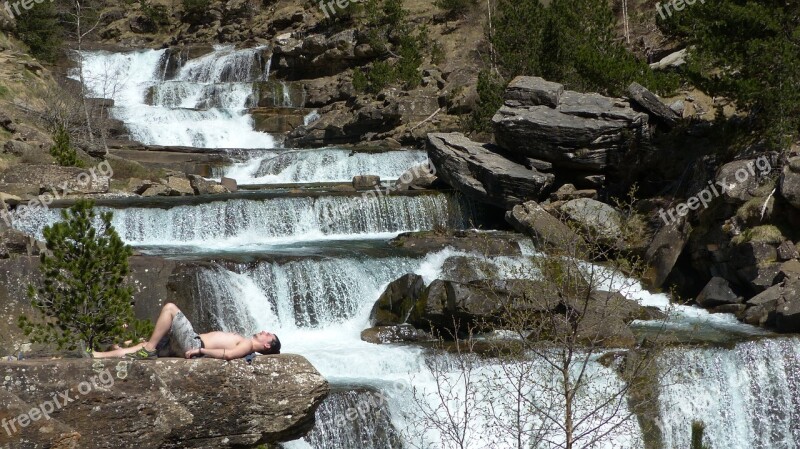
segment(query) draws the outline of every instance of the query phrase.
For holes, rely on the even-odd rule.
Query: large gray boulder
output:
[[[621,237],[622,219],[621,214],[611,206],[596,200],[588,198],[578,198],[567,202],[561,206],[560,211],[565,214],[568,219],[578,224],[581,228],[586,230],[592,235],[597,237],[602,241],[615,241]]]
[[[692,228],[685,215],[665,225],[657,231],[648,245],[645,254],[645,258],[649,267],[646,277],[650,285],[655,288],[659,288],[663,286],[673,269],[685,247],[688,241]]]
[[[437,170],[437,174],[446,182],[466,195],[477,201],[510,209],[515,205],[528,200],[535,200],[545,194],[554,181],[554,175],[539,172],[507,159],[493,151],[491,146],[474,142],[460,133],[433,133],[428,135],[429,143],[429,156]]]
[[[239,360],[228,362],[210,359],[159,359],[155,361],[85,360],[35,360],[0,362],[0,377],[3,381],[0,396],[7,420],[16,418],[15,432],[0,431],[0,447],[38,448],[61,447],[101,448],[120,447],[140,447],[223,448],[246,447],[291,440],[303,436],[313,427],[316,409],[329,392],[328,383],[306,359],[298,355],[258,356],[252,364]]]
[[[599,172],[611,171],[628,149],[649,139],[648,115],[634,110],[624,100],[563,90],[557,84],[533,77],[518,77],[513,81],[504,106],[500,108],[493,118],[496,143],[521,158],[533,158],[551,162],[556,168],[568,168]]]
[[[790,159],[784,168],[780,181],[780,193],[790,204],[796,208],[800,209],[800,157],[795,157]]]
[[[670,107],[665,104],[653,93],[639,83],[634,82],[628,88],[627,93],[634,102],[657,119],[670,127],[674,126],[680,118],[678,114],[673,111]]]
[[[585,241],[568,226],[549,213],[540,205],[534,201],[528,201],[515,207],[506,213],[505,218],[517,231],[531,236],[536,244],[546,248],[551,248],[565,250],[572,248],[576,245],[585,246]]]

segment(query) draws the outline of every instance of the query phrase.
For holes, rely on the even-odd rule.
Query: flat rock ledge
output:
[[[249,447],[295,439],[305,435],[313,426],[316,409],[329,393],[328,383],[304,357],[297,355],[259,356],[251,365],[242,359],[229,362],[211,359],[164,359],[137,361],[118,359],[91,360],[83,359],[0,361],[0,447],[29,448],[233,448]]]

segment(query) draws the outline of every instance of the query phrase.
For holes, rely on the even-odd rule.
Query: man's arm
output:
[[[242,358],[248,355],[252,352],[252,345],[250,340],[244,340],[238,343],[237,343],[235,347],[231,349],[210,349],[202,348],[195,350],[188,351],[186,354],[186,358],[191,358],[193,355],[200,354],[213,358],[228,360]]]

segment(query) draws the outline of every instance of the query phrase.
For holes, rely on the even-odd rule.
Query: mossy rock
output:
[[[773,225],[763,225],[749,228],[739,235],[732,239],[733,244],[738,245],[749,242],[764,243],[774,244],[777,245],[783,242],[786,238],[778,227]]]

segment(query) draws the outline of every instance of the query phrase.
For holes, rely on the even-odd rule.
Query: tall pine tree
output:
[[[53,343],[62,348],[74,349],[82,344],[89,349],[98,349],[100,344],[129,338],[129,329],[141,331],[141,323],[134,318],[132,303],[132,286],[125,286],[125,278],[129,273],[128,257],[132,255],[131,247],[125,245],[111,225],[112,214],[108,212],[95,214],[92,201],[81,200],[68,210],[62,211],[63,221],[44,228],[43,233],[49,250],[41,255],[41,270],[44,278],[42,286],[29,285],[29,293],[34,309],[40,313],[42,320],[33,320],[25,316],[19,317],[19,325],[26,335],[31,336],[34,343]]]

